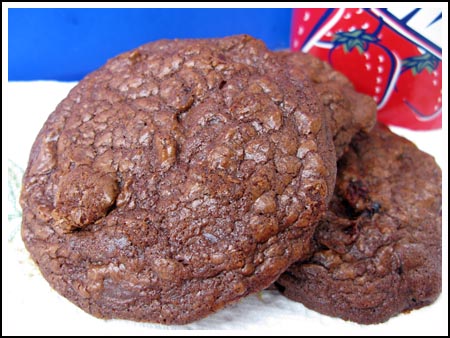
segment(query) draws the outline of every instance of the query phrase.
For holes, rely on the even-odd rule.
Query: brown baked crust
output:
[[[249,294],[266,288],[293,262],[305,256],[316,224],[323,215],[333,190],[335,177],[335,154],[323,114],[310,83],[303,75],[292,79],[279,60],[259,41],[245,35],[221,39],[160,41],[148,44],[114,58],[81,81],[58,106],[48,119],[34,143],[23,182],[21,201],[23,212],[22,236],[26,246],[45,277],[56,290],[86,311],[101,318],[121,318],[170,324],[182,324],[201,318]]]
[[[362,134],[354,139],[349,150],[338,163],[338,173],[335,193],[325,220],[317,228],[314,238],[314,253],[310,259],[295,263],[277,280],[277,285],[284,295],[303,304],[309,308],[325,314],[364,324],[381,323],[398,314],[430,304],[438,297],[441,291],[441,247],[442,233],[441,202],[441,170],[431,156],[420,151],[409,141],[390,132],[386,127],[378,125],[370,134]]]
[[[375,101],[369,96],[355,91],[353,84],[341,73],[335,70],[326,62],[314,56],[300,52],[292,52],[282,51],[278,53],[293,76],[302,76],[298,73],[305,73],[312,82],[315,90],[319,96],[324,106],[326,116],[329,117],[329,126],[331,130],[336,151],[337,158],[340,158],[354,135],[361,131],[368,132],[372,129],[376,122],[376,113],[377,109]]]

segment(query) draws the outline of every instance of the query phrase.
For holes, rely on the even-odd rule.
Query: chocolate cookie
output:
[[[60,293],[86,311],[98,317],[181,324],[199,319],[249,294],[268,287],[292,262],[306,256],[315,225],[324,214],[334,186],[336,160],[329,132],[315,93],[305,77],[292,78],[278,59],[259,41],[245,35],[221,39],[160,41],[148,44],[114,58],[81,81],[59,105],[46,122],[33,146],[24,179],[21,200],[23,211],[22,237],[31,255],[50,284]]]
[[[314,88],[319,95],[322,102],[325,108],[326,114],[330,120],[330,126],[336,151],[337,158],[341,157],[352,138],[357,132],[362,131],[367,132],[371,130],[375,124],[376,120],[376,103],[371,97],[355,91],[352,83],[341,73],[335,70],[327,63],[311,55],[299,52],[287,52],[283,51],[278,53],[285,63],[293,76],[302,76],[301,73],[305,73],[314,84]]]
[[[431,156],[420,151],[410,142],[392,133],[385,126],[377,126],[369,135],[363,134],[354,139],[349,150],[338,163],[338,174],[335,193],[326,218],[318,227],[314,237],[314,253],[310,259],[298,262],[289,268],[276,283],[285,296],[302,303],[309,308],[325,314],[364,324],[380,323],[399,313],[409,311],[432,303],[441,292],[441,170]]]

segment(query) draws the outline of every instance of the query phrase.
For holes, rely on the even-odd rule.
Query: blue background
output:
[[[8,9],[8,76],[10,81],[19,80],[55,80],[66,81],[79,80],[88,73],[102,65],[110,58],[124,51],[129,50],[147,42],[163,38],[187,38],[220,37],[235,34],[247,33],[265,41],[270,49],[289,48],[289,40],[291,17],[291,9]]]

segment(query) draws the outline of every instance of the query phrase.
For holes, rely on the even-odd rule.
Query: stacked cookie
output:
[[[285,295],[325,313],[365,323],[382,321],[400,312],[432,302],[440,293],[440,171],[432,159],[381,126],[374,128],[376,106],[370,98],[355,92],[347,79],[320,61],[303,54],[273,53],[262,42],[245,35],[220,39],[157,41],[118,56],[82,80],[51,114],[34,143],[23,182],[21,201],[23,212],[22,236],[28,250],[53,288],[86,311],[100,318],[120,318],[177,325],[197,320],[275,282]],[[409,185],[416,180],[422,182],[420,195]],[[420,171],[415,160],[426,161],[429,169]],[[386,291],[386,284],[396,289],[395,295]],[[426,288],[420,278],[432,280]],[[393,302],[380,301],[380,293]],[[392,159],[392,165],[384,167],[386,160]],[[345,302],[338,298],[345,293]]]
[[[390,132],[388,128],[379,124],[372,129],[372,107],[367,96],[356,93],[347,79],[324,62],[310,55],[299,53],[284,53],[289,67],[302,69],[313,82],[317,92],[328,109],[327,115],[331,117],[331,126],[338,162],[336,187],[326,215],[320,223],[314,235],[311,256],[292,265],[277,281],[276,286],[285,296],[321,313],[365,324],[371,324],[383,322],[399,313],[422,307],[431,303],[440,295],[442,285],[441,268],[442,261],[441,170],[432,157],[422,152],[411,142]]]

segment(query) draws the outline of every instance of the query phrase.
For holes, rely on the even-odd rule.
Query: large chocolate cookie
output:
[[[277,281],[277,285],[284,295],[322,313],[365,324],[384,322],[396,314],[424,306],[433,302],[441,292],[441,171],[431,156],[420,151],[410,142],[390,132],[386,127],[378,126],[368,135],[361,135],[355,138],[349,150],[338,163],[338,174],[335,193],[326,218],[317,229],[314,239],[315,252],[309,260],[299,262],[290,267]]]
[[[22,236],[26,246],[47,280],[59,292],[86,311],[101,318],[118,318],[165,323],[186,323],[203,317],[244,296],[267,287],[292,263],[307,254],[314,226],[323,215],[333,191],[336,165],[333,146],[319,104],[308,80],[303,77],[291,78],[285,68],[263,43],[248,36],[238,36],[228,38],[207,40],[159,41],[118,56],[80,82],[52,113],[35,141],[23,182],[21,201],[23,212]]]
[[[283,61],[287,66],[292,76],[297,76],[301,77],[304,72],[312,82],[315,90],[318,94],[330,121],[329,125],[332,132],[337,158],[341,157],[352,138],[355,134],[361,131],[367,132],[371,130],[376,121],[376,111],[377,109],[375,101],[370,97],[355,91],[352,83],[341,73],[335,70],[327,63],[311,55],[299,52],[278,52]]]

